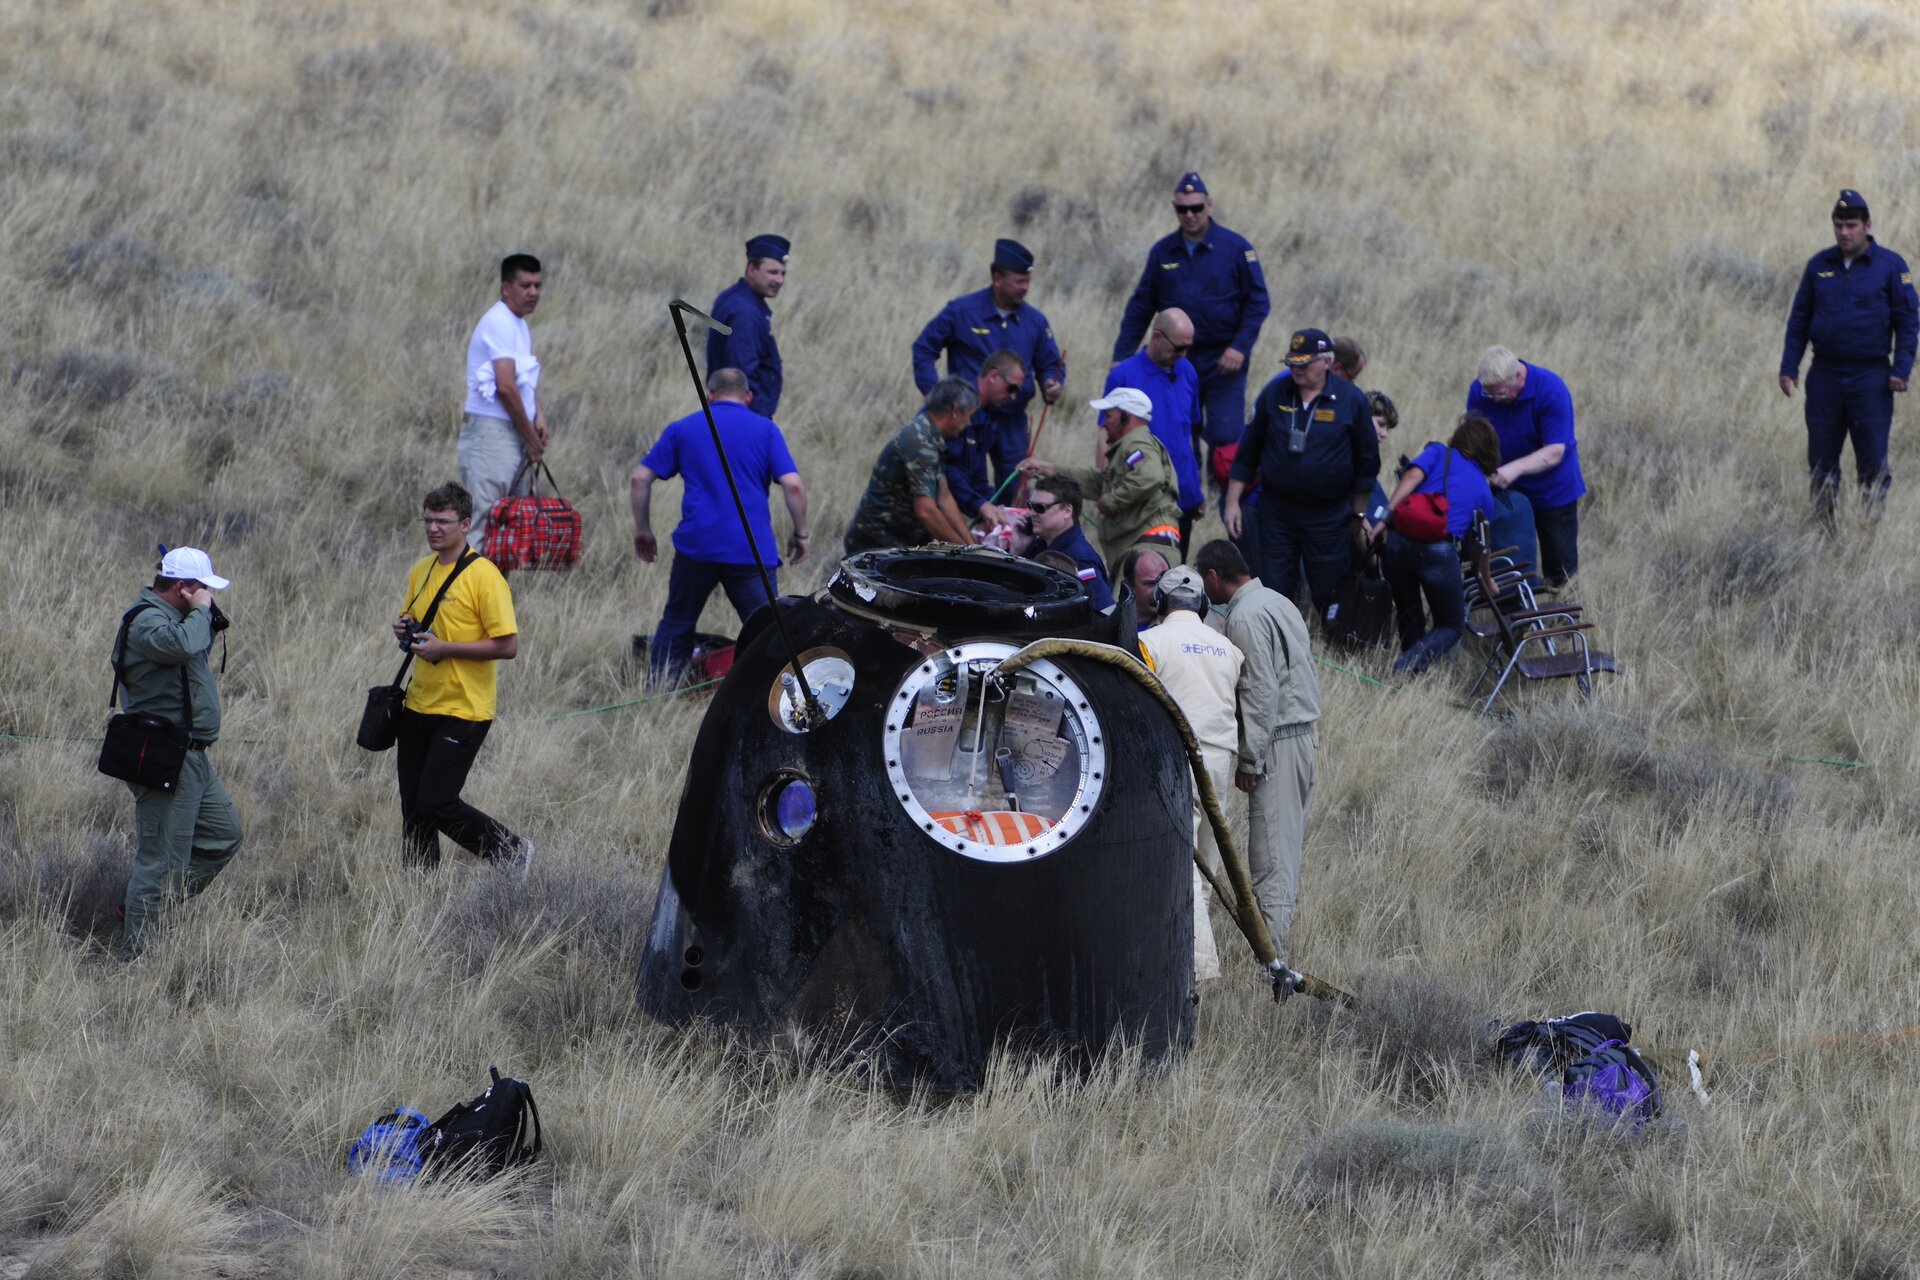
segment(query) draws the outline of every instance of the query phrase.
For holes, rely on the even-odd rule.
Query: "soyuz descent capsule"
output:
[[[1002,661],[1041,636],[1133,645],[1131,609],[1098,615],[1074,577],[988,549],[935,547],[859,554],[845,561],[819,596],[775,605],[817,705],[809,716],[769,608],[751,618],[697,736],[638,979],[639,1004],[672,1025],[707,1019],[763,1041],[793,1026],[839,1061],[861,1061],[878,1080],[945,1091],[976,1089],[994,1050],[1004,1046],[1089,1059],[1123,1036],[1153,1062],[1181,1052],[1193,1037],[1192,779],[1176,724],[1147,691],[1113,667],[1067,654],[1003,672]]]

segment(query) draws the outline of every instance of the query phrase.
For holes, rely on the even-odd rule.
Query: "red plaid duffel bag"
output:
[[[480,552],[504,571],[527,569],[568,570],[580,560],[583,529],[581,516],[572,504],[559,495],[550,471],[542,461],[529,479],[527,495],[502,497],[490,508],[488,525]],[[544,472],[554,496],[541,496],[538,492],[538,473]],[[529,463],[516,476],[511,489],[519,489],[520,481],[535,464]]]

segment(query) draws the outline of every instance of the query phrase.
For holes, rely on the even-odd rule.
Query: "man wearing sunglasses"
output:
[[[1027,540],[1020,552],[1025,558],[1036,559],[1047,550],[1064,554],[1075,563],[1076,573],[1096,609],[1103,612],[1112,607],[1114,602],[1107,580],[1104,562],[1086,537],[1080,523],[1085,496],[1080,485],[1070,477],[1055,475],[1035,483],[1028,506],[1030,518],[1017,535]]]
[[[1188,356],[1197,372],[1202,406],[1201,433],[1210,448],[1229,448],[1238,442],[1246,421],[1247,363],[1269,311],[1268,291],[1256,252],[1245,238],[1213,221],[1210,194],[1198,172],[1188,172],[1176,185],[1173,202],[1179,229],[1152,245],[1140,280],[1125,310],[1111,358],[1117,364],[1134,355],[1156,314],[1177,307],[1188,315],[1196,333]]]
[[[1203,512],[1205,501],[1192,440],[1200,425],[1199,375],[1188,357],[1194,342],[1194,326],[1184,311],[1173,307],[1156,315],[1143,350],[1112,367],[1104,389],[1107,394],[1122,386],[1142,391],[1152,403],[1151,433],[1165,446],[1177,480],[1181,543],[1185,546],[1195,519]],[[1104,447],[1096,453],[1096,466],[1105,466]]]

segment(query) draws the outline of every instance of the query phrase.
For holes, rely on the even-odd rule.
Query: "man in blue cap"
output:
[[[1906,392],[1915,359],[1920,310],[1907,262],[1875,241],[1868,206],[1857,190],[1842,190],[1832,212],[1835,246],[1814,255],[1805,268],[1789,314],[1778,381],[1783,395],[1791,397],[1798,380],[1800,362],[1810,340],[1815,354],[1807,379],[1805,406],[1812,500],[1817,521],[1831,529],[1837,513],[1842,445],[1851,438],[1863,509],[1871,518],[1880,514],[1891,480],[1887,457],[1894,393]]]
[[[1363,521],[1381,461],[1367,396],[1331,370],[1334,344],[1322,330],[1308,327],[1291,335],[1285,369],[1260,392],[1231,469],[1224,514],[1230,538],[1242,534],[1241,496],[1258,479],[1263,490],[1254,515],[1260,521],[1259,546],[1265,561],[1260,577],[1288,596],[1304,616],[1307,602],[1298,599],[1303,569],[1313,612],[1324,618],[1339,583],[1364,545]]]
[[[1208,446],[1227,454],[1238,442],[1245,424],[1247,363],[1269,311],[1268,291],[1256,252],[1246,239],[1212,220],[1213,205],[1206,185],[1197,172],[1188,172],[1176,184],[1173,201],[1179,229],[1156,242],[1149,251],[1141,278],[1126,307],[1112,355],[1116,364],[1134,355],[1156,314],[1174,306],[1187,313],[1195,329],[1189,357],[1197,373],[1202,404],[1201,432]]]
[[[1048,321],[1038,309],[1025,303],[1035,257],[1026,247],[1009,238],[995,241],[990,287],[952,299],[922,330],[911,347],[915,384],[924,395],[939,381],[938,359],[945,352],[947,376],[974,380],[990,355],[1005,348],[1017,355],[1030,375],[1010,401],[986,412],[991,430],[988,451],[994,467],[993,482],[998,486],[1028,453],[1027,409],[1037,390],[1049,405],[1057,401],[1065,377],[1064,362]]]
[[[717,295],[710,312],[715,319],[731,328],[731,335],[709,329],[706,352],[708,375],[725,368],[739,369],[746,377],[752,393],[754,411],[767,419],[775,418],[783,385],[783,364],[772,330],[769,300],[777,296],[785,282],[790,245],[788,239],[766,233],[746,241],[747,266],[743,277]]]
[[[1200,424],[1199,376],[1187,355],[1193,344],[1194,326],[1183,310],[1173,307],[1155,316],[1146,344],[1139,352],[1111,367],[1104,390],[1107,394],[1122,386],[1143,391],[1152,403],[1151,433],[1165,446],[1177,479],[1181,546],[1186,547],[1194,521],[1204,510],[1205,501],[1192,439]],[[1096,467],[1106,465],[1104,447],[1096,452]]]

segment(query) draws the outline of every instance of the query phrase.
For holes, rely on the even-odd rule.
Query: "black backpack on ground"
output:
[[[542,1145],[539,1115],[529,1085],[489,1068],[492,1083],[484,1093],[470,1102],[458,1104],[432,1124],[417,1140],[425,1171],[432,1172],[455,1170],[492,1176],[536,1158]]]
[[[1394,633],[1394,607],[1390,588],[1376,563],[1355,566],[1338,584],[1324,620],[1324,635],[1334,647],[1347,651],[1357,651],[1384,645]]]
[[[1497,1051],[1504,1062],[1540,1074],[1558,1077],[1575,1063],[1608,1041],[1630,1041],[1631,1026],[1612,1015],[1588,1011],[1543,1022],[1525,1021],[1515,1022],[1502,1030],[1497,1037]]]

